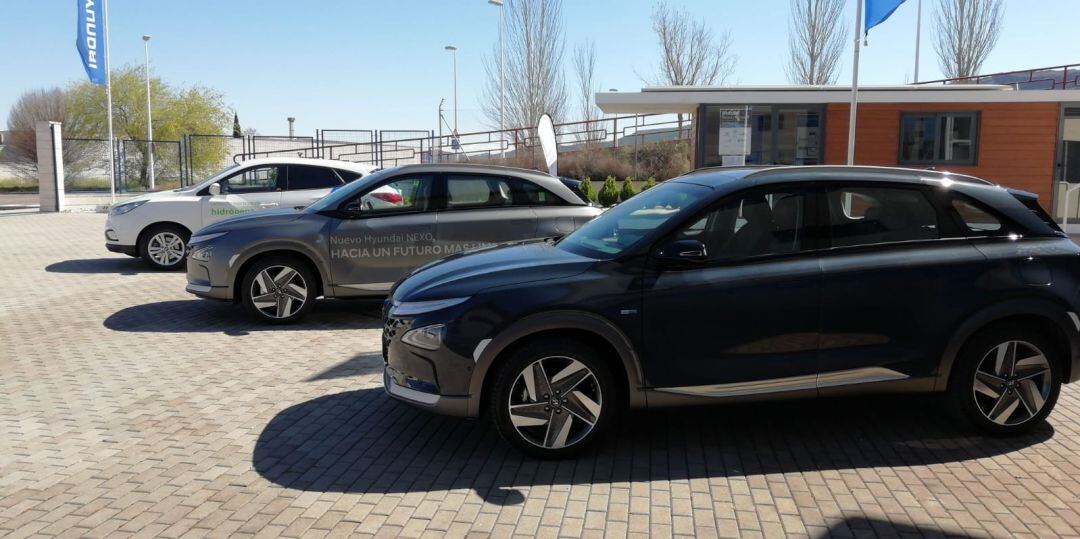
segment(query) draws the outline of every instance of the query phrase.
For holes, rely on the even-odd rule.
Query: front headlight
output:
[[[122,215],[127,213],[133,210],[147,202],[147,200],[139,200],[137,201],[124,203],[113,206],[110,211],[110,215]]]
[[[404,302],[394,305],[390,311],[390,315],[395,316],[409,316],[427,313],[436,311],[460,304],[469,299],[468,297],[461,297],[439,300],[416,302]]]
[[[402,337],[402,342],[424,349],[433,351],[440,348],[445,329],[445,325],[441,324],[437,324],[411,330],[405,333]]]
[[[190,258],[197,261],[204,262],[208,262],[212,255],[213,247],[209,245],[208,247],[204,247],[191,252]]]
[[[227,232],[219,232],[215,233],[198,234],[193,236],[189,239],[188,245],[192,245],[202,243],[218,238],[227,234]]]

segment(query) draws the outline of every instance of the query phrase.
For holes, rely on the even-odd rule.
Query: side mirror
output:
[[[363,206],[359,198],[347,202],[342,209],[343,212],[351,216],[358,216],[364,212]]]
[[[217,196],[221,194],[221,187],[220,183],[213,183],[208,187],[208,191],[211,196]]]
[[[700,240],[690,239],[685,239],[681,240],[673,240],[665,243],[653,252],[653,257],[661,261],[679,263],[699,263],[707,261],[707,253],[705,245]]]

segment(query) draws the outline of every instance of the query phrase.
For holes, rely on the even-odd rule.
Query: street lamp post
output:
[[[504,18],[503,0],[489,0],[489,3],[499,8],[499,61],[500,105],[499,113],[500,147],[500,154],[501,158],[505,159],[505,142],[504,138],[505,134],[504,116],[505,100],[504,75],[503,31],[504,22]]]
[[[148,173],[149,189],[154,191],[155,187],[154,156],[151,103],[151,82],[149,62],[149,47],[150,35],[143,35],[142,38],[144,42],[146,90],[147,114],[147,134],[148,156]]]
[[[445,50],[450,51],[453,57],[453,88],[454,110],[454,135],[457,136],[458,132],[458,111],[457,88],[457,72],[456,55],[457,47],[453,45],[445,45]]]

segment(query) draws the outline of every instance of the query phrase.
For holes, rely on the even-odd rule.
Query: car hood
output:
[[[472,295],[486,289],[502,286],[570,277],[581,273],[597,261],[562,250],[547,241],[541,241],[507,244],[451,256],[419,268],[397,284],[392,295],[393,301],[423,301]]]
[[[279,226],[294,221],[304,214],[297,209],[285,209],[265,210],[242,214],[224,219],[201,229],[200,233],[222,232],[239,229],[268,226]]]
[[[190,192],[174,190],[167,191],[163,191],[153,192],[117,201],[117,202],[111,205],[113,207],[132,202],[141,201],[149,201],[170,199],[192,194]]]

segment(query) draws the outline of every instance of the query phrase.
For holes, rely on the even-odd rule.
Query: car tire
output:
[[[523,453],[542,459],[566,458],[579,453],[598,440],[614,421],[619,410],[619,400],[611,371],[598,353],[583,343],[570,340],[554,340],[549,342],[533,341],[513,351],[495,374],[489,399],[491,416],[501,437]],[[530,379],[525,378],[528,373],[534,374]]]
[[[178,225],[168,224],[158,224],[149,228],[140,236],[138,247],[139,256],[154,270],[167,271],[179,269],[185,265],[187,252],[187,244],[190,238],[190,232]]]
[[[257,261],[247,269],[241,282],[241,300],[248,312],[259,321],[272,324],[289,324],[300,320],[313,306],[315,300],[317,287],[316,277],[305,262],[296,257],[284,255],[274,255]]]
[[[1042,333],[1021,326],[1009,325],[998,325],[979,332],[968,340],[957,359],[948,389],[948,400],[951,411],[964,422],[988,434],[1005,436],[1025,433],[1041,423],[1053,409],[1060,391],[1062,356],[1057,346]]]

